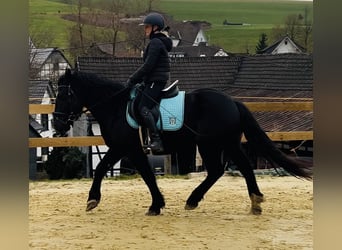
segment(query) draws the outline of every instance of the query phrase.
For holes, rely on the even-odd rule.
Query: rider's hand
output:
[[[136,84],[132,82],[130,78],[126,81],[126,86],[127,88],[131,88]]]

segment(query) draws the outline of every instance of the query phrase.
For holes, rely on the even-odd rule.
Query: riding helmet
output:
[[[144,19],[143,23],[139,25],[150,25],[154,26],[154,25],[158,26],[159,30],[161,30],[163,29],[165,24],[164,25],[164,20],[163,16],[157,13],[149,13]]]

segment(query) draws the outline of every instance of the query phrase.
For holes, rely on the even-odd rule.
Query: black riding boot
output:
[[[149,111],[144,110],[142,117],[143,119],[144,125],[148,128],[150,136],[151,142],[149,146],[150,149],[151,147],[152,152],[156,153],[160,153],[164,151],[164,150],[161,138],[160,137],[159,132],[157,128],[155,120],[152,113]]]

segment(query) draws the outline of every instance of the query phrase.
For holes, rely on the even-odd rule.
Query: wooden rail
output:
[[[29,138],[29,148],[42,147],[58,147],[81,146],[88,146],[105,145],[104,141],[102,136],[80,136],[76,137],[66,137],[44,138]],[[294,131],[292,132],[267,132],[268,136],[274,141],[285,141],[306,140],[313,140],[313,131]],[[244,137],[241,141],[246,141]]]
[[[244,102],[245,105],[252,111],[296,111],[300,110],[305,111],[312,111],[313,109],[313,103],[312,101],[308,102]],[[48,114],[53,112],[54,110],[54,104],[29,104],[29,114]]]
[[[54,112],[55,105],[53,104],[29,104],[29,113],[30,115],[35,114],[50,114]]]
[[[104,141],[102,136],[81,136],[77,137],[68,137],[46,138],[29,138],[29,148],[42,147],[57,147],[80,146],[105,145]],[[245,102],[246,106],[252,111],[294,111],[298,110],[311,111],[313,110],[313,102]],[[268,136],[274,141],[283,141],[306,140],[313,140],[313,131],[293,131],[289,132],[267,132]],[[54,110],[54,104],[46,104],[42,105],[38,104],[29,104],[29,114],[51,114]],[[245,138],[242,139],[245,141]]]

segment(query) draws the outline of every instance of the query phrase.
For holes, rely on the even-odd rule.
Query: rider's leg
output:
[[[166,83],[159,82],[157,83],[145,83],[145,87],[143,91],[139,105],[139,111],[144,124],[148,128],[150,136],[151,142],[149,146],[153,152],[158,153],[162,152],[164,150],[161,138],[158,130],[156,124],[156,117],[154,117],[151,111],[154,107],[160,103],[161,99],[161,91],[164,87]]]
[[[161,138],[160,137],[159,132],[156,125],[156,122],[152,113],[147,107],[143,107],[141,111],[141,116],[143,120],[145,126],[148,128],[150,136],[151,142],[149,146],[153,152],[159,153],[160,152],[164,151],[164,150]]]

